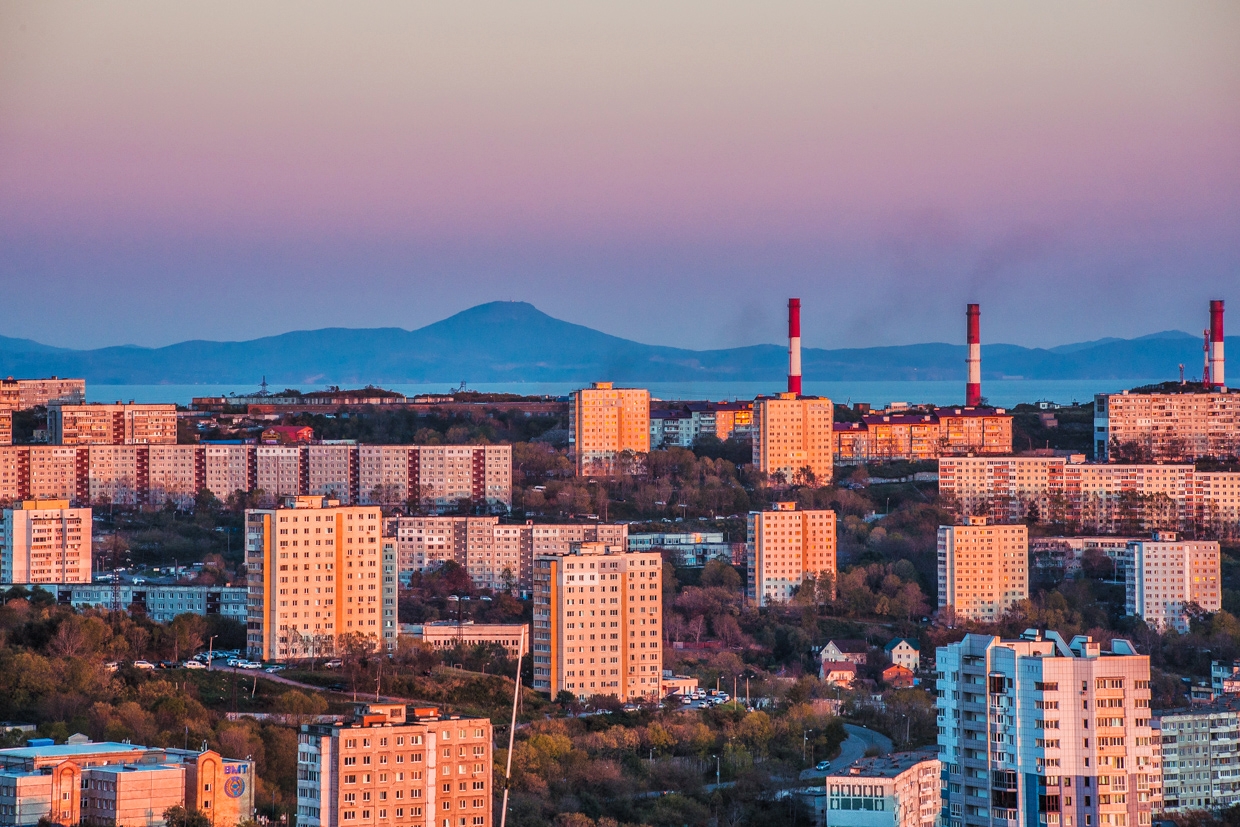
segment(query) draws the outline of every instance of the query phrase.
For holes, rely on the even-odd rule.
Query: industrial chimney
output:
[[[1211,300],[1210,305],[1210,379],[1214,389],[1220,391],[1226,390],[1225,379],[1224,354],[1224,327],[1223,323],[1224,307],[1224,300]]]
[[[982,404],[981,387],[980,310],[978,304],[967,304],[967,367],[966,406],[977,407]]]
[[[789,367],[787,391],[799,395],[802,391],[801,362],[800,304],[800,298],[790,298],[788,304]]]

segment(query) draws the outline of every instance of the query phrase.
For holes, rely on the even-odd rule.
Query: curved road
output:
[[[893,748],[892,740],[877,732],[852,724],[843,724],[849,736],[841,745],[839,756],[831,760],[831,769],[826,772],[839,773],[856,761],[864,756],[868,748],[877,746],[881,754],[888,754]],[[800,776],[802,780],[823,779],[827,773],[810,768],[802,772]]]

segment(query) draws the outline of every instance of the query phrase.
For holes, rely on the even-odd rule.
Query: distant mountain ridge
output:
[[[428,383],[583,382],[606,379],[620,382],[779,381],[786,372],[787,354],[782,344],[699,351],[639,343],[551,317],[525,302],[490,302],[413,331],[396,328],[355,329],[337,328],[293,332],[241,342],[189,341],[155,349],[127,345],[88,350],[56,348],[26,339],[0,337],[0,376],[79,376],[94,384],[251,384],[264,375],[270,383],[291,385]],[[1180,363],[1190,378],[1201,376],[1201,340],[1182,331],[1167,331],[1129,340],[1109,338],[1046,349],[997,344],[983,346],[983,378],[1076,379],[1177,378]],[[803,351],[803,373],[809,381],[910,380],[964,380],[965,347],[961,344],[929,343],[902,346]],[[1239,355],[1240,339],[1229,337],[1228,350]]]

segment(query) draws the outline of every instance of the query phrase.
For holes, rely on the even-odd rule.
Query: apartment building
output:
[[[1126,391],[1116,394],[1096,394],[1094,408],[1095,456],[1104,461],[1189,462],[1203,458],[1223,458],[1240,454],[1240,391],[1199,392],[1185,388],[1182,392],[1139,393]]]
[[[1126,547],[1122,567],[1126,574],[1126,614],[1139,616],[1150,626],[1160,630],[1173,629],[1183,634],[1189,631],[1189,609],[1195,606],[1206,612],[1217,612],[1221,609],[1220,544],[1213,541],[1196,541],[1179,539],[1174,532],[1158,532],[1151,539],[1131,541]]]
[[[842,464],[895,461],[928,461],[944,456],[975,454],[984,455],[1012,454],[1012,416],[1000,408],[957,407],[953,408],[933,408],[917,411],[886,411],[863,415],[860,422],[836,422],[833,426],[833,447],[836,462]]]
[[[893,753],[886,756],[860,759],[841,771],[829,772],[824,781],[825,809],[817,823],[834,827],[936,827],[942,805],[940,782],[942,766],[934,749]]]
[[[279,509],[247,509],[245,558],[249,589],[247,647],[250,657],[263,660],[304,658],[332,653],[341,635],[360,635],[372,639],[375,647],[393,648],[396,636],[396,554],[394,546],[383,545],[381,509],[373,506],[346,506],[324,497],[300,496],[287,498]]]
[[[1240,700],[1233,696],[1219,699],[1208,705],[1162,713],[1157,720],[1162,735],[1163,811],[1169,813],[1184,813],[1203,810],[1220,811],[1240,803]]]
[[[92,512],[90,508],[73,508],[66,499],[22,500],[3,510],[3,520],[0,524],[0,584],[47,584],[90,583],[92,574]]]
[[[574,543],[567,554],[537,555],[534,562],[533,650],[534,688],[554,697],[564,690],[584,700],[594,696],[614,696],[621,700],[659,700],[662,670],[662,558],[653,552],[630,552],[598,542]]]
[[[502,647],[510,658],[523,657],[529,653],[530,638],[528,623],[477,623],[473,621],[444,620],[421,624],[401,624],[399,635],[437,650],[441,650],[490,644]]]
[[[1030,550],[1031,568],[1032,572],[1041,572],[1045,577],[1053,576],[1059,579],[1073,577],[1081,571],[1083,562],[1087,556],[1093,554],[1106,556],[1116,564],[1118,573],[1125,560],[1125,553],[1130,543],[1141,538],[1108,536],[1050,536],[1030,538]]]
[[[89,742],[0,749],[0,824],[31,827],[40,823],[101,827],[164,827],[163,812],[176,805],[202,813],[213,827],[230,827],[253,819],[256,776],[253,761],[224,758],[215,751],[147,747],[127,743]]]
[[[799,510],[794,502],[780,502],[769,510],[749,512],[747,523],[748,597],[763,606],[788,601],[806,580],[829,576],[833,583],[836,572],[836,514],[830,510]]]
[[[985,517],[972,517],[964,524],[940,526],[938,534],[938,600],[940,610],[949,610],[960,620],[993,622],[1001,619],[1015,603],[1029,597],[1029,553],[1028,526],[1021,524],[991,524]]]
[[[422,506],[437,510],[456,510],[463,500],[497,510],[511,506],[511,446],[361,446],[350,444],[278,445],[206,444],[94,444],[74,446],[0,446],[0,501],[40,497],[68,498],[77,503],[143,504],[160,505],[169,501],[188,508],[200,492],[209,491],[221,501],[238,492],[261,492],[269,506],[286,496],[314,495],[331,497],[350,504],[404,506],[412,490]]]
[[[1030,630],[1015,641],[971,633],[959,642],[936,649],[939,758],[944,767],[942,820],[947,827],[993,827],[998,824],[1061,827],[1142,827],[1150,825],[1161,785],[1160,748],[1151,725],[1149,660],[1124,639],[1112,639],[1109,652],[1086,636],[1076,636],[1069,644],[1056,632]]]
[[[402,582],[408,582],[412,573],[435,568],[448,561],[453,561],[465,568],[477,587],[498,590],[508,590],[521,586],[528,588],[532,559],[532,533],[527,525],[500,525],[498,517],[406,517],[388,518],[384,532],[395,540],[398,572]]]
[[[12,411],[4,410],[0,410],[0,446],[12,445],[13,440],[12,419]]]
[[[64,379],[53,376],[49,379],[14,379],[10,377],[0,381],[0,409],[7,411],[26,410],[37,407],[46,407],[54,403],[77,405],[85,403],[85,379]]]
[[[157,622],[166,623],[183,614],[225,617],[245,624],[247,620],[248,587],[244,586],[212,586],[172,583],[88,583],[84,584],[40,584],[40,588],[51,593],[60,605],[69,605],[77,609],[95,608],[140,613]]]
[[[807,397],[792,393],[781,393],[776,396],[760,397],[754,401],[753,424],[753,462],[758,471],[777,481],[788,483],[809,480],[810,476],[819,484],[830,483],[833,472],[833,445],[832,432],[833,406],[831,400],[824,397]]]
[[[177,417],[175,404],[100,404],[69,404],[55,401],[48,406],[47,418],[50,443],[60,445],[177,444]]]
[[[416,708],[411,717],[403,704],[363,704],[353,719],[343,723],[302,725],[298,737],[298,777],[297,824],[307,827],[376,827],[381,824],[414,827],[488,827],[492,822],[492,725],[488,719],[445,715],[436,708]]]
[[[994,521],[1017,522],[1033,517],[1042,522],[1062,523],[1084,532],[1110,532],[1168,530],[1207,532],[1225,537],[1240,533],[1240,472],[1197,472],[1192,465],[1127,465],[1086,463],[1083,454],[1070,457],[943,457],[939,463],[939,492],[958,515],[989,515]]]
[[[678,567],[702,567],[711,560],[722,560],[731,564],[746,565],[746,548],[744,544],[726,542],[723,532],[695,532],[691,533],[655,533],[629,535],[627,548],[631,551],[659,549],[671,553]]]
[[[654,402],[650,411],[650,449],[673,447],[691,448],[703,437],[713,438],[725,441],[730,438],[749,438],[752,432],[753,402],[687,402],[683,403]]]
[[[650,396],[648,390],[615,388],[612,382],[595,382],[590,388],[573,391],[570,409],[570,450],[575,458],[577,475],[582,476],[608,476],[621,472],[616,461],[627,452],[638,456],[650,451]]]

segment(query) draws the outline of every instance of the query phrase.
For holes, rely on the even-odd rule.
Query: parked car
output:
[[[279,664],[273,664],[264,668],[264,671],[268,673],[275,673],[283,670],[287,667]]]
[[[117,662],[108,662],[103,665],[105,669],[110,672],[116,672],[119,668],[120,664]]]
[[[157,664],[158,668],[163,669],[168,669],[177,668],[178,664],[174,661],[161,661]]]
[[[694,698],[690,695],[686,695],[682,697],[681,702],[684,705],[689,705],[694,702]]]
[[[156,668],[153,664],[145,660],[137,660],[132,663],[133,667],[137,669],[152,670]]]
[[[182,666],[182,668],[194,670],[204,670],[208,667],[200,661],[191,659],[186,661]]]
[[[343,664],[341,660],[337,659],[332,659],[334,660],[329,660],[324,664],[324,668],[330,669],[341,668]]]
[[[236,664],[237,668],[248,670],[256,670],[261,668],[262,664],[258,662],[246,660],[241,660]]]
[[[823,760],[817,763],[816,768],[817,771],[825,771],[829,770],[831,766],[830,761]]]
[[[226,666],[231,667],[238,667],[242,661],[237,657],[229,657],[226,661]]]

